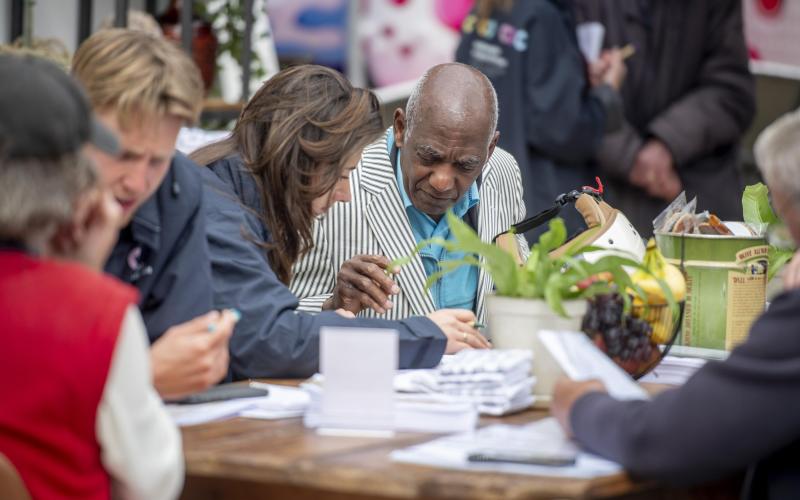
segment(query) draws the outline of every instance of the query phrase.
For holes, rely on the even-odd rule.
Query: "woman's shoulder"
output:
[[[238,154],[233,154],[215,161],[207,165],[207,169],[222,183],[239,198],[240,202],[247,207],[255,210],[259,210],[261,206],[261,199],[257,183],[249,169]]]
[[[258,239],[267,240],[268,232],[261,222],[259,215],[262,206],[256,181],[249,172],[237,154],[214,161],[203,168],[202,176],[204,184],[204,206],[208,234],[225,234],[239,239],[242,229],[246,228],[247,232]]]

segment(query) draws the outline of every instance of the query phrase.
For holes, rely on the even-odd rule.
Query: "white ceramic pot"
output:
[[[492,295],[487,297],[486,309],[488,333],[495,349],[528,349],[533,351],[533,375],[537,378],[533,389],[537,400],[536,406],[542,407],[548,405],[551,397],[554,383],[564,372],[539,341],[538,332],[542,330],[554,330],[579,331],[587,306],[586,300],[564,301],[564,307],[569,317],[563,317],[552,311],[544,300],[515,298]]]

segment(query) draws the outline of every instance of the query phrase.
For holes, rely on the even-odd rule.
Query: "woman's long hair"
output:
[[[368,90],[354,88],[341,74],[328,68],[314,65],[303,65],[281,71],[264,84],[245,106],[229,138],[205,147],[192,154],[191,158],[200,165],[206,165],[237,152],[258,183],[262,199],[263,213],[259,215],[271,234],[271,241],[264,244],[270,264],[280,281],[288,285],[291,280],[293,264],[313,246],[313,220],[312,201],[332,191],[342,174],[343,162],[377,138],[383,130],[377,97]]]

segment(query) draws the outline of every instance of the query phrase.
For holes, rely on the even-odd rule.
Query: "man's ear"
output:
[[[393,123],[393,127],[395,144],[398,148],[402,148],[404,144],[403,143],[406,123],[405,118],[405,111],[401,108],[397,108],[394,112]]]
[[[494,135],[489,144],[488,150],[487,161],[488,162],[490,158],[491,158],[496,146],[499,139],[500,133],[499,131],[495,131]]]

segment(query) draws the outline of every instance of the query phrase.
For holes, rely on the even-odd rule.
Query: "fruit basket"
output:
[[[669,351],[680,330],[683,313],[683,302],[679,303],[677,313],[666,304],[647,306],[631,306],[629,311],[625,313],[624,300],[619,293],[597,295],[589,300],[588,308],[582,322],[582,330],[591,338],[601,351],[605,352],[618,365],[635,379],[640,378],[653,369]]]
[[[668,353],[678,336],[681,330],[684,308],[684,300],[678,303],[677,311],[673,310],[666,304],[651,305],[647,307],[641,306],[632,306],[631,311],[632,315],[646,321],[652,328],[650,339],[654,345],[658,346],[658,356],[654,356],[649,363],[643,363],[631,374],[634,379],[640,378],[655,368]]]
[[[683,313],[683,303],[679,304],[679,311],[677,315],[667,304],[645,307],[632,306],[626,313],[623,297],[618,293],[597,295],[590,299],[586,313],[583,318],[581,328],[594,342],[600,350],[604,352],[621,368],[634,378],[638,379],[654,368],[668,352],[678,334]]]

